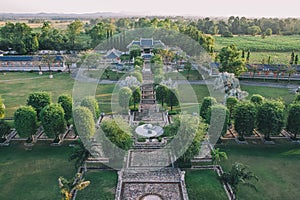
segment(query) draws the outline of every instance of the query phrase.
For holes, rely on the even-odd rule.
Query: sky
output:
[[[105,12],[127,12],[139,14],[152,15],[189,15],[215,17],[241,16],[250,17],[300,17],[300,0],[294,0],[243,0],[183,0],[181,1],[175,0],[98,0],[21,0],[0,0],[0,13],[37,13],[41,12],[54,13],[82,13]]]

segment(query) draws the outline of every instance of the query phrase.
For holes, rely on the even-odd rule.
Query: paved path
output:
[[[293,90],[295,89],[296,90],[299,86],[299,84],[292,84],[282,83],[266,82],[256,81],[258,82],[241,80],[240,83],[242,85],[257,86],[261,86],[279,88],[284,88]],[[84,76],[76,76],[77,74],[77,72],[73,73],[72,74],[72,78],[76,79],[75,80],[87,82],[94,82],[100,84],[114,84],[118,82],[119,81],[105,80],[100,80]],[[198,80],[200,81],[189,81],[188,82],[189,84],[194,85],[203,85],[212,84],[212,81]],[[186,84],[187,82],[187,81],[183,81],[179,80],[177,81],[175,81],[179,84]]]

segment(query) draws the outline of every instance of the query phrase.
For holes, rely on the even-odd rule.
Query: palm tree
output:
[[[296,71],[295,67],[292,66],[294,65],[288,65],[286,71],[288,74],[288,82],[290,82],[290,79],[292,75],[296,73]]]
[[[56,58],[56,56],[54,55],[46,54],[48,55],[44,55],[42,58],[42,62],[48,66],[50,76],[49,74],[49,78],[53,78],[51,67],[51,64],[55,62]]]
[[[226,159],[228,158],[226,152],[223,152],[218,149],[220,148],[215,148],[217,149],[213,149],[211,150],[212,162],[214,165],[218,165],[221,161],[222,160]]]
[[[78,146],[75,146],[74,152],[70,155],[69,160],[72,161],[70,160],[75,160],[75,168],[77,169],[84,164],[84,163],[91,155],[91,154],[85,147],[84,145],[80,140]]]
[[[232,188],[234,193],[236,193],[240,184],[250,187],[256,190],[257,190],[256,186],[252,183],[248,181],[254,180],[258,181],[257,175],[256,177],[253,172],[247,170],[249,168],[240,163],[235,163],[229,172],[225,172],[221,175],[221,179],[225,182],[231,185]]]
[[[78,59],[74,56],[72,55],[65,55],[63,58],[66,65],[67,65],[68,71],[70,73],[71,73],[70,69],[70,65],[72,65],[72,64],[77,62]]]
[[[75,191],[79,191],[85,189],[90,183],[90,181],[84,181],[86,180],[82,179],[82,175],[81,173],[77,173],[74,178],[73,178],[70,180],[68,180],[62,177],[59,177],[58,180],[60,191],[62,196],[62,200],[70,200],[72,199],[75,192]]]

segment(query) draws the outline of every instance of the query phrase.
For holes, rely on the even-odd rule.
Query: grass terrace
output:
[[[68,179],[72,178],[75,173],[74,163],[67,160],[73,149],[67,145],[56,147],[50,147],[50,143],[40,141],[33,146],[31,150],[26,149],[22,142],[14,142],[8,147],[0,147],[1,156],[0,159],[0,199],[10,200],[23,199],[21,200],[44,199],[60,199],[60,193],[58,185],[58,178],[62,176]]]
[[[300,161],[300,151],[299,144],[291,144],[291,142],[275,140],[276,145],[253,144],[243,145],[238,145],[234,143],[234,141],[227,142],[223,145],[218,146],[221,150],[226,152],[229,159],[222,162],[223,170],[229,170],[234,162],[239,162],[249,166],[250,170],[258,176],[259,180],[256,184],[258,191],[253,190],[245,186],[241,186],[237,194],[239,199],[249,200],[258,199],[262,200],[277,199],[298,199],[299,195],[300,179],[299,169]]]

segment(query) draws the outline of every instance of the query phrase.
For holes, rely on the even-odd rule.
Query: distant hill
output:
[[[138,13],[116,12],[97,12],[95,13],[84,13],[80,14],[76,13],[67,13],[69,14],[63,13],[0,13],[0,19],[35,19],[33,18],[40,19],[83,19],[100,18],[119,17],[141,16],[145,15],[144,14]]]

